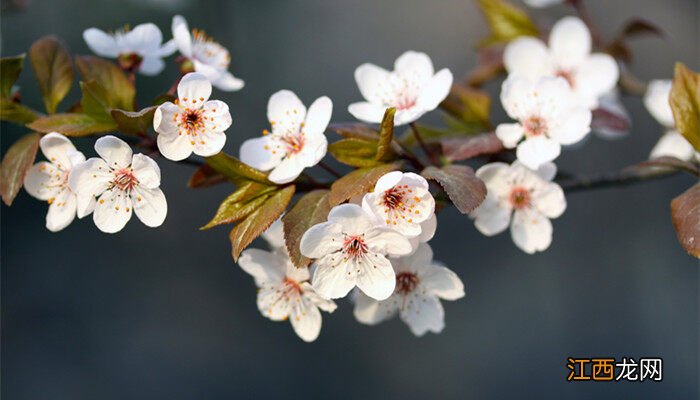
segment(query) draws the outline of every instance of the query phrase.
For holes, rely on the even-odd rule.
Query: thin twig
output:
[[[430,151],[427,145],[424,141],[417,127],[413,121],[410,126],[415,137],[419,145],[431,163],[436,166],[439,166],[439,161],[435,158],[434,154]]]
[[[679,170],[664,168],[653,168],[645,172],[641,172],[630,169],[625,169],[615,172],[592,177],[581,177],[566,179],[558,182],[565,192],[570,193],[588,190],[616,187],[621,187],[643,182],[661,179],[679,174]]]

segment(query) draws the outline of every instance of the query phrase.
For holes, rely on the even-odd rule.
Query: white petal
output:
[[[295,155],[304,167],[311,167],[319,163],[327,153],[327,148],[328,144],[327,139],[323,134],[307,136],[302,150]]]
[[[136,26],[132,29],[124,34],[124,41],[127,48],[141,55],[146,56],[150,54],[154,54],[158,51],[163,40],[162,34],[159,28],[154,23],[144,23]]]
[[[465,293],[464,289],[464,285],[456,273],[445,267],[433,264],[420,278],[421,284],[426,288],[427,292],[440,298],[447,300],[455,300],[464,297]]]
[[[523,76],[530,79],[536,79],[540,77],[551,73],[551,64],[549,52],[546,46],[541,40],[530,37],[523,37],[515,40],[508,44],[505,49],[503,55],[503,59],[506,70],[511,74],[515,74]]]
[[[499,140],[503,143],[504,147],[509,148],[514,148],[524,135],[524,130],[522,126],[518,123],[502,123],[497,126],[495,133]]]
[[[266,284],[258,291],[257,300],[257,306],[262,315],[274,321],[278,321],[287,319],[294,303],[300,297],[297,295],[287,295],[287,293],[283,292],[281,285],[274,285]]]
[[[142,154],[137,154],[133,156],[132,163],[133,174],[139,180],[139,185],[152,189],[160,186],[161,176],[160,170],[158,165],[152,158]]]
[[[371,251],[383,254],[388,254],[395,256],[407,255],[413,251],[413,249],[408,239],[399,232],[392,229],[380,227],[376,227],[368,230],[366,234],[367,244]]]
[[[96,28],[89,28],[83,32],[83,37],[86,43],[91,50],[98,55],[103,57],[116,58],[120,53],[121,49],[114,37]]]
[[[390,72],[389,72],[382,68],[372,64],[363,64],[356,68],[354,74],[355,80],[362,95],[369,103],[373,103],[379,105],[383,105],[386,92],[390,90]],[[355,115],[351,110],[350,112]],[[363,119],[358,117],[356,118]]]
[[[590,53],[591,49],[591,36],[589,31],[584,22],[580,18],[568,16],[563,18],[556,23],[552,29],[549,39],[549,47],[559,66],[564,67],[578,66]]]
[[[328,97],[324,96],[314,101],[309,108],[307,112],[305,123],[304,131],[306,135],[322,135],[326,129],[330,121],[332,112],[332,102]]]
[[[548,162],[550,163],[545,163],[541,165],[538,169],[534,171],[540,178],[546,181],[552,181],[556,175],[557,171],[556,163]]]
[[[398,273],[405,272],[409,272],[417,275],[426,270],[431,266],[433,259],[433,251],[429,244],[421,243],[414,253],[410,255],[398,258],[395,258],[391,260],[395,270]]]
[[[518,145],[516,152],[518,160],[531,169],[535,170],[542,164],[556,159],[560,155],[561,148],[559,144],[553,140],[542,136],[535,136],[527,139]]]
[[[503,82],[500,95],[501,102],[505,110],[510,117],[517,120],[522,120],[531,116],[537,112],[537,103],[536,99],[533,95],[537,90],[535,84],[530,80],[519,75],[511,75]]]
[[[182,77],[177,89],[179,101],[181,106],[200,105],[204,104],[208,100],[211,95],[212,90],[212,86],[209,80],[202,74],[195,72],[191,72]]]
[[[378,123],[382,121],[386,108],[382,105],[378,105],[373,103],[367,102],[358,102],[349,105],[348,110],[349,113],[359,120],[370,123]],[[396,122],[396,116],[395,119]]]
[[[158,227],[163,223],[167,214],[167,201],[161,189],[157,188],[151,189],[137,185],[131,193],[131,201],[137,217],[148,227]]]
[[[613,58],[606,54],[600,54],[596,53],[591,55],[582,62],[576,71],[574,79],[576,83],[574,89],[575,93],[582,104],[592,109],[597,107],[599,98],[614,89],[619,79],[619,67]]]
[[[331,313],[337,309],[337,306],[335,302],[331,300],[325,299],[317,294],[309,282],[302,282],[300,286],[303,292],[303,296],[307,298],[310,302],[316,306],[321,310]],[[300,268],[294,268],[297,270],[303,270],[308,272],[307,268],[298,269]]]
[[[113,176],[104,160],[97,158],[91,158],[85,162],[75,166],[71,171],[69,176],[68,183],[71,190],[79,196],[84,196],[91,197],[98,196],[104,192],[109,186]]]
[[[508,164],[501,162],[492,162],[494,163],[489,163],[479,168],[476,172],[476,176],[483,181],[486,185],[489,193],[500,197],[506,195],[510,192],[511,187],[509,183],[510,166]]]
[[[386,299],[393,293],[396,283],[396,275],[388,259],[381,255],[375,255],[370,253],[367,260],[361,264],[357,264],[357,268],[360,270],[357,274],[357,286],[367,295],[377,300],[382,300]],[[409,249],[410,252],[410,245],[408,245]]]
[[[75,147],[68,138],[56,132],[52,132],[43,136],[40,141],[40,147],[45,157],[52,163],[56,165],[62,170],[67,171],[72,168],[71,154],[77,152]]]
[[[310,342],[316,340],[320,333],[322,322],[322,318],[319,309],[307,299],[302,296],[300,301],[295,304],[291,309],[290,316],[290,321],[295,332],[303,341]]]
[[[161,58],[152,56],[145,56],[141,62],[138,69],[141,74],[149,76],[154,76],[159,74],[165,67],[165,62]]]
[[[110,168],[114,168],[116,169],[129,167],[132,161],[132,151],[128,144],[122,140],[114,136],[109,135],[99,138],[95,143],[95,150]]]
[[[82,218],[92,213],[96,206],[96,198],[93,196],[76,196],[77,206],[77,214],[78,218]]]
[[[540,185],[532,192],[532,201],[535,207],[545,216],[549,218],[556,218],[562,215],[566,208],[567,203],[563,191],[560,186],[555,183],[548,182]]]
[[[615,89],[605,94],[598,99],[598,108],[592,111],[592,119],[591,126],[592,130],[602,138],[613,140],[622,138],[629,134],[632,126],[632,120],[627,110],[621,100],[618,89]]]
[[[525,4],[526,4],[531,7],[536,8],[542,8],[554,5],[563,3],[565,1],[563,0],[523,0]]]
[[[66,188],[60,195],[56,197],[50,205],[46,218],[46,227],[49,231],[54,232],[60,231],[69,225],[74,219],[76,215],[76,196]]]
[[[277,253],[251,248],[243,251],[238,261],[239,266],[247,273],[253,277],[257,286],[260,287],[264,284],[278,284],[282,283],[285,277],[286,265],[286,259]]]
[[[342,204],[332,208],[327,219],[330,222],[336,223],[342,225],[342,231],[350,235],[364,234],[368,232],[373,226],[369,216],[360,206],[353,204]]]
[[[272,132],[281,134],[288,133],[294,133],[298,132],[301,125],[304,121],[306,117],[306,108],[299,98],[292,91],[286,90],[280,90],[272,95],[268,101],[267,112],[267,116],[272,128]]]
[[[237,91],[243,88],[245,84],[243,80],[235,77],[229,72],[224,70],[212,81],[212,85],[218,89],[224,91]]]
[[[322,258],[316,262],[316,269],[312,278],[312,285],[315,292],[323,298],[330,299],[345,297],[355,285],[356,281],[356,275],[352,274],[348,274],[347,269],[344,264],[342,266],[335,263],[335,257],[329,255]]]
[[[317,224],[308,229],[303,235],[300,242],[300,250],[303,255],[310,258],[320,258],[328,254],[338,251],[342,248],[342,243],[339,238],[342,231],[342,225],[335,222],[324,222],[326,223]]]
[[[512,209],[499,201],[492,194],[488,194],[486,198],[478,208],[472,211],[470,216],[475,219],[475,227],[483,234],[487,236],[492,236],[502,232],[509,226],[511,218]]]
[[[552,226],[550,220],[539,212],[531,209],[516,210],[511,227],[511,235],[514,242],[520,249],[529,254],[532,254],[538,251],[542,251],[548,248],[552,240]]]
[[[104,192],[98,199],[93,215],[93,219],[98,229],[106,233],[115,233],[119,231],[124,227],[131,217],[132,213],[132,208],[131,199],[123,191],[112,189]]]
[[[167,57],[171,55],[176,51],[178,50],[178,46],[176,41],[174,40],[176,39],[172,39],[165,43],[164,43],[156,53],[155,56],[160,58]]]
[[[63,182],[65,172],[61,171],[54,165],[48,162],[39,162],[31,167],[25,176],[23,185],[26,191],[33,197],[40,200],[49,200],[59,190],[58,186]]]
[[[279,165],[284,154],[280,151],[273,152],[274,145],[271,136],[265,136],[246,140],[241,146],[239,156],[242,162],[254,168],[264,171],[268,171]]]
[[[453,74],[447,69],[442,69],[434,76],[429,79],[418,98],[417,103],[419,107],[425,111],[431,111],[437,108],[442,101],[448,96],[453,82]]]
[[[405,304],[400,313],[401,318],[409,327],[412,333],[417,336],[421,336],[430,331],[436,333],[440,333],[444,328],[444,310],[438,298],[434,296],[425,296],[414,294],[407,297]]]
[[[374,325],[393,317],[397,312],[399,308],[400,300],[398,296],[394,295],[383,301],[378,301],[360,292],[355,299],[354,315],[357,320],[361,323],[369,325]]]
[[[375,183],[374,192],[383,192],[392,188],[399,183],[399,182],[403,177],[403,172],[399,171],[393,171],[384,175],[378,179],[376,185]]]
[[[394,125],[395,127],[403,125],[408,124],[417,120],[428,111],[417,105],[409,108],[396,111],[394,119]],[[383,118],[383,112],[382,114],[382,118],[376,122],[380,122]]]
[[[285,184],[293,181],[300,175],[304,168],[304,165],[299,157],[293,155],[285,158],[274,168],[268,176],[268,179],[272,182],[279,184]]]
[[[560,120],[557,124],[553,124],[548,130],[548,136],[563,145],[569,145],[577,143],[585,137],[590,131],[590,127],[592,119],[592,114],[590,110],[584,107],[576,107],[569,110],[560,116]]]
[[[156,140],[159,152],[166,158],[173,161],[180,161],[185,159],[190,156],[194,149],[194,145],[191,140],[190,136],[176,132],[173,133],[169,132],[163,132],[158,135]],[[161,128],[163,125],[161,122]]]
[[[222,101],[216,100],[210,100],[205,103],[203,107],[205,116],[207,120],[206,123],[206,128],[211,131],[222,132],[226,131],[232,125],[232,120],[228,105]]]
[[[437,216],[433,213],[430,218],[425,221],[421,224],[421,233],[418,237],[419,241],[423,243],[430,241],[434,237],[437,227]]]
[[[164,134],[177,135],[180,131],[177,120],[176,115],[181,112],[180,107],[170,102],[166,102],[157,107],[154,114],[153,127],[156,132],[160,134]]]
[[[264,231],[262,235],[263,239],[273,248],[281,248],[285,247],[284,229],[284,225],[280,217]]]
[[[181,54],[186,57],[192,57],[192,40],[190,32],[185,18],[179,15],[173,16],[172,25],[172,34],[174,39]]]
[[[684,161],[691,161],[695,152],[693,147],[677,130],[671,130],[664,134],[653,148],[650,155],[650,159],[666,156],[674,157]]]
[[[651,80],[648,85],[647,90],[644,96],[644,104],[648,112],[661,124],[669,128],[673,127],[675,124],[669,101],[669,97],[672,85],[672,80]]]
[[[194,149],[194,153],[200,156],[205,157],[213,156],[221,151],[225,144],[227,136],[221,131],[216,131],[206,130],[195,139]]]
[[[403,78],[413,82],[419,83],[424,82],[433,76],[434,70],[432,62],[429,56],[425,53],[413,51],[406,51],[396,59],[394,66],[394,72]]]

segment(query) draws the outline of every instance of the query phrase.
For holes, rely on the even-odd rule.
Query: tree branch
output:
[[[580,177],[564,179],[557,182],[566,193],[570,193],[589,190],[616,187],[621,187],[643,182],[661,179],[679,174],[680,170],[658,167],[660,168],[650,168],[641,170],[634,168],[626,168],[617,172],[609,173],[591,177]]]

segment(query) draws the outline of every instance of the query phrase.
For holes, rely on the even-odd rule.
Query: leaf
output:
[[[478,131],[485,131],[493,129],[490,119],[490,110],[491,100],[488,94],[484,91],[468,87],[458,84],[454,84],[448,96],[439,106],[456,118],[471,130]]]
[[[334,182],[331,187],[331,191],[328,198],[330,206],[334,206],[352,198],[353,196],[366,193],[373,188],[379,178],[388,173],[399,169],[401,165],[398,161],[397,163],[383,164],[378,166],[358,169],[353,171]]]
[[[242,185],[232,194],[225,199],[220,205],[215,215],[212,220],[200,229],[205,230],[218,225],[232,223],[241,220],[250,214],[263,204],[271,195],[276,189],[276,187],[249,181]]]
[[[17,141],[9,148],[4,157],[0,169],[0,194],[5,204],[9,207],[17,195],[22,186],[25,175],[34,162],[38,148],[41,135],[37,133],[31,133],[24,136]]]
[[[669,100],[672,110],[677,130],[692,144],[696,151],[700,151],[700,77],[681,63],[677,63],[675,69],[672,87]]]
[[[33,110],[23,105],[6,98],[0,98],[0,120],[12,122],[20,124],[26,124],[33,121],[40,116]]]
[[[478,88],[506,72],[503,60],[503,49],[499,48],[490,47],[479,49],[477,66],[469,72],[465,79],[467,85],[474,88]]]
[[[389,107],[385,112],[380,127],[379,138],[377,146],[377,153],[374,160],[381,161],[389,161],[396,158],[391,146],[393,140],[394,124],[394,116],[397,108]]]
[[[345,138],[353,138],[369,140],[378,140],[379,136],[378,132],[372,127],[366,124],[360,123],[335,123],[329,125],[329,128]]]
[[[29,56],[42,96],[46,110],[50,114],[55,113],[57,106],[64,97],[68,94],[73,82],[73,69],[70,55],[63,42],[53,36],[46,36],[33,43],[29,51]]]
[[[416,130],[417,128],[422,138],[425,143],[434,143],[449,137],[462,137],[469,133],[452,129],[441,129],[430,126],[419,124],[415,124]],[[411,128],[408,128],[401,136],[399,140],[404,146],[413,147],[418,144],[414,134]]]
[[[71,114],[55,114],[39,118],[26,126],[37,131],[46,133],[53,132],[57,132],[69,136],[86,136],[94,134],[112,131],[116,129],[116,124],[112,121],[104,121],[98,120],[91,116],[86,114],[80,114],[75,113]]]
[[[297,202],[283,218],[285,244],[293,264],[299,268],[308,266],[311,260],[301,254],[299,245],[303,235],[310,227],[319,223],[325,222],[330,211],[329,197],[330,191],[326,190],[316,190],[308,193],[299,199]]]
[[[352,138],[340,140],[328,146],[328,152],[332,154],[337,160],[344,164],[356,167],[369,167],[381,164],[377,159],[377,141],[372,141],[361,139]]]
[[[479,46],[486,46],[497,43],[508,42],[520,36],[537,36],[539,32],[536,26],[526,13],[519,8],[503,0],[478,0],[478,4],[486,19],[491,31],[490,36],[480,42]]]
[[[608,94],[599,99],[599,107],[591,111],[592,115],[591,130],[594,130],[606,139],[617,139],[625,136],[630,132],[632,123],[631,118],[617,96],[612,96]]]
[[[90,116],[97,120],[104,121],[111,121],[112,119],[110,113],[112,108],[110,104],[110,95],[105,88],[100,85],[97,81],[92,81],[88,82],[80,82],[81,92],[82,90],[81,107],[81,112]]]
[[[152,106],[143,109],[137,112],[115,109],[111,110],[111,115],[117,125],[117,127],[121,132],[129,134],[145,134],[148,132],[149,128],[153,126],[153,120],[156,108],[156,106]]]
[[[109,107],[130,111],[134,111],[134,106],[135,90],[134,86],[116,65],[108,61],[96,57],[88,56],[80,56],[76,58],[76,66],[86,82],[94,81],[109,93],[108,101]]]
[[[193,188],[204,188],[216,185],[220,183],[226,182],[226,177],[222,174],[216,171],[210,166],[207,163],[198,167],[195,171],[190,178],[188,182],[188,187]]]
[[[681,160],[674,157],[666,156],[656,158],[642,162],[632,167],[652,167],[665,168],[685,172],[700,178],[700,168],[696,164],[686,161]]]
[[[697,258],[700,258],[700,183],[693,186],[685,192],[672,200],[671,205],[671,212],[672,220],[679,242],[687,253]]]
[[[652,22],[642,19],[637,18],[627,21],[623,28],[620,36],[627,38],[643,35],[647,35],[664,36],[663,30],[657,25]]]
[[[441,140],[442,150],[444,157],[451,161],[459,161],[469,159],[478,156],[499,153],[505,149],[503,144],[493,132],[470,137],[460,137],[446,138]]]
[[[217,154],[206,158],[206,162],[216,171],[231,179],[237,180],[244,179],[252,180],[261,183],[270,185],[272,183],[267,179],[267,175],[263,172],[249,166],[243,163],[234,157],[221,152]]]
[[[240,254],[253,240],[259,236],[276,220],[282,215],[292,198],[295,191],[295,185],[290,185],[276,192],[271,196],[258,208],[232,229],[229,236],[232,244],[232,254],[234,261],[237,261]]]
[[[0,58],[0,97],[5,98],[9,98],[11,94],[11,90],[18,78],[23,68],[25,57],[25,53],[14,57],[6,57]]]
[[[463,214],[467,214],[480,205],[486,197],[486,185],[478,178],[470,167],[462,165],[447,165],[440,169],[436,167],[430,166],[424,169],[421,173],[423,177],[436,181],[441,185],[457,209]]]

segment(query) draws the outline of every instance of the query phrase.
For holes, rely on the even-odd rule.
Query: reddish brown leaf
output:
[[[373,187],[379,178],[387,173],[400,169],[400,163],[393,163],[391,164],[383,164],[375,167],[361,168],[351,172],[334,182],[331,187],[331,192],[329,195],[329,202],[330,206],[334,206],[347,200],[356,195],[366,193]]]
[[[199,167],[198,167],[190,178],[188,182],[188,187],[193,188],[204,188],[216,185],[220,183],[226,182],[226,177],[222,174],[216,171],[210,166],[207,164],[205,164]]]
[[[340,135],[346,138],[353,138],[371,140],[378,140],[379,136],[377,130],[370,126],[366,124],[360,123],[334,123],[329,125],[329,129],[334,131]]]
[[[452,161],[466,160],[477,156],[498,153],[505,149],[502,143],[493,132],[469,137],[456,137],[446,138],[441,140],[442,150],[444,157]]]
[[[695,185],[679,196],[672,200],[671,205],[671,209],[672,221],[680,243],[687,253],[695,257],[700,259],[700,183]]]
[[[467,214],[480,205],[486,197],[486,185],[478,178],[470,167],[462,165],[447,165],[440,169],[436,167],[430,166],[423,170],[421,175],[428,179],[438,182],[443,188],[456,208],[463,214]]]
[[[311,260],[301,254],[299,247],[302,235],[312,226],[325,221],[331,208],[328,200],[330,191],[326,190],[316,190],[308,193],[299,199],[297,202],[283,218],[285,243],[291,259],[295,266],[300,267],[307,267]]]
[[[68,94],[73,82],[73,69],[70,54],[62,41],[55,37],[51,36],[46,36],[34,42],[29,51],[30,60],[44,101],[45,107],[48,113],[52,113],[56,112],[57,104]]]
[[[10,206],[23,184],[23,180],[28,170],[32,165],[35,159],[41,136],[37,133],[31,133],[24,136],[17,141],[9,148],[4,157],[0,169],[0,194],[6,205]]]

